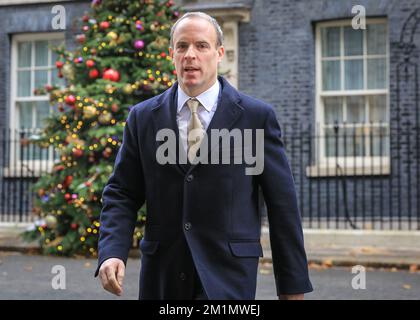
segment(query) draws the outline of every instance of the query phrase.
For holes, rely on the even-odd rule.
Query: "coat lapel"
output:
[[[176,101],[175,102],[178,83],[176,82],[171,89],[167,90],[162,96],[160,102],[157,106],[153,108],[155,134],[154,137],[156,145],[156,150],[163,142],[156,140],[156,136],[159,131],[163,129],[168,129],[175,133],[176,141],[176,151],[171,148],[168,150],[169,154],[168,155],[172,163],[176,163],[175,167],[181,174],[185,175],[188,170],[188,164],[181,164],[179,160],[179,152],[185,152],[179,148],[179,131],[176,119],[177,114]]]

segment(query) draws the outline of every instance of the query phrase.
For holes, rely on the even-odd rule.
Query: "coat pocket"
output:
[[[256,242],[238,242],[231,241],[229,244],[232,254],[237,257],[262,257],[263,255],[263,251],[260,242],[254,241]]]
[[[148,255],[153,255],[157,251],[159,244],[159,242],[157,241],[152,241],[146,240],[143,238],[140,242],[140,248],[142,253]]]

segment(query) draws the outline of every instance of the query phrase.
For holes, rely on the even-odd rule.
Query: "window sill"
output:
[[[352,176],[378,176],[389,175],[391,171],[389,165],[385,165],[379,166],[380,165],[372,166],[358,167],[350,166],[342,167],[339,169],[333,166],[327,166],[315,165],[306,167],[306,176],[310,178],[323,177],[329,177]]]
[[[22,167],[4,167],[3,170],[3,177],[6,178],[38,178],[45,174],[46,173],[51,172],[52,166],[53,165],[48,165],[47,167],[43,166],[43,168],[29,168],[24,166]]]

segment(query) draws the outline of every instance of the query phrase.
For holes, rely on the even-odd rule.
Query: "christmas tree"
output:
[[[44,148],[54,148],[58,154],[51,173],[41,177],[34,185],[35,195],[33,211],[38,217],[35,225],[24,233],[24,239],[29,240],[38,239],[44,253],[63,255],[82,254],[96,256],[102,191],[112,171],[116,155],[120,146],[125,123],[130,107],[168,89],[175,80],[175,72],[168,53],[170,28],[179,15],[172,0],[161,1],[153,0],[94,0],[91,5],[91,11],[83,16],[79,22],[80,32],[76,37],[77,47],[70,52],[62,47],[53,49],[58,53],[59,59],[56,63],[58,75],[66,80],[66,87],[58,87],[53,84],[37,90],[41,94],[45,89],[50,95],[50,103],[58,108],[46,121],[42,133],[31,141],[40,145]],[[134,245],[142,236],[142,226],[145,220],[145,207],[139,210],[137,224],[133,240]]]

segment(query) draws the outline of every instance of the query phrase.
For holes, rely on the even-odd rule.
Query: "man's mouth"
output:
[[[200,70],[198,69],[200,68],[190,67],[185,67],[184,70],[186,73],[193,73]]]

